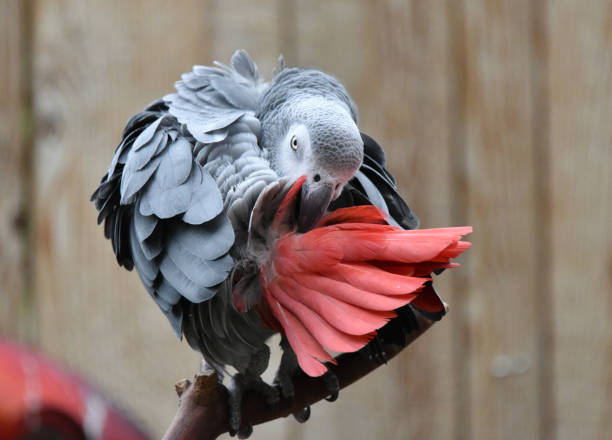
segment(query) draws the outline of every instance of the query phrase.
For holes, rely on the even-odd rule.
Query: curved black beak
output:
[[[302,185],[300,207],[298,217],[298,232],[306,232],[316,225],[326,212],[333,195],[333,190],[331,185],[321,183],[321,184],[306,182]]]

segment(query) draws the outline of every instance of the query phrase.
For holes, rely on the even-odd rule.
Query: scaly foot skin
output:
[[[232,379],[228,391],[229,414],[230,434],[233,438],[240,429],[241,421],[241,410],[242,400],[245,389],[242,377],[240,374],[236,374]]]
[[[292,368],[283,368],[283,365],[281,361],[281,366],[277,372],[274,382],[274,384],[278,386],[281,394],[283,398],[288,399],[293,399],[295,395],[295,388],[293,383],[293,379]]]
[[[243,397],[245,392],[251,390],[261,394],[265,399],[267,404],[271,406],[277,405],[280,399],[279,392],[277,388],[266,383],[261,377],[268,364],[270,353],[268,347],[264,346],[261,350],[253,355],[244,373],[237,373],[232,378],[228,390],[229,398],[228,398],[230,414],[230,435],[234,436],[237,434],[239,438],[248,438],[252,432],[252,425],[248,424],[241,427],[242,423],[242,417],[241,410]]]
[[[275,377],[274,384],[279,386],[282,397],[286,399],[293,399],[295,394],[295,390],[293,382],[293,378],[298,369],[298,364],[296,356],[285,337],[281,339],[280,345],[283,350],[283,352],[278,370]]]
[[[369,360],[374,360],[378,363],[382,365],[387,363],[386,351],[384,351],[383,344],[384,341],[380,335],[376,335],[363,349],[365,353]]]
[[[287,374],[278,374],[278,372],[274,383],[279,387],[282,397],[289,400],[294,398],[295,394],[295,389],[293,383],[292,377]]]
[[[257,392],[265,398],[267,405],[274,406],[278,404],[280,400],[280,396],[279,391],[276,387],[270,385],[261,379],[261,376],[256,378],[252,378],[246,385],[245,390],[252,390]]]
[[[283,337],[280,344],[283,349],[283,352],[278,371],[277,371],[274,383],[279,387],[282,397],[290,400],[294,398],[295,394],[295,388],[293,382],[293,378],[298,370],[298,364],[296,356],[285,337]],[[298,411],[293,414],[294,418],[300,423],[306,422],[309,418],[311,413],[310,406],[306,406],[306,407]]]
[[[242,422],[242,416],[241,412],[242,400],[245,392],[251,390],[261,394],[265,399],[268,405],[273,406],[278,404],[280,397],[278,389],[268,384],[259,377],[252,377],[238,373],[233,376],[228,391],[229,396],[230,418],[230,435],[234,435],[238,434],[238,438],[248,438],[252,431],[252,425],[248,424],[241,428]]]

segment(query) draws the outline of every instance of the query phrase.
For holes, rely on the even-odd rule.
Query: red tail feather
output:
[[[372,311],[351,305],[319,291],[310,289],[301,285],[297,282],[287,278],[283,278],[279,283],[282,290],[295,300],[303,304],[316,313],[330,325],[343,332],[354,335],[362,335],[371,332],[372,327],[378,328],[385,324],[389,319],[395,316],[394,312],[378,311]]]
[[[322,362],[334,360],[327,351],[346,352],[356,351],[365,345],[376,331],[395,315],[393,310],[412,302],[421,309],[432,312],[441,311],[443,304],[431,286],[427,277],[433,270],[456,267],[450,260],[469,248],[471,243],[460,241],[462,236],[471,232],[472,227],[464,227],[406,231],[387,224],[383,212],[372,206],[359,206],[338,210],[324,217],[316,228],[304,234],[288,233],[278,239],[272,257],[262,268],[262,285],[265,297],[273,314],[280,324],[298,358],[299,365],[310,376],[319,376],[327,370]],[[285,211],[291,207],[303,182],[301,179],[290,191],[281,205],[275,220],[285,218]]]
[[[393,310],[405,304],[401,298],[401,295],[388,296],[361,289],[341,280],[337,280],[326,274],[317,274],[313,273],[295,272],[291,278],[303,286],[307,286],[316,291],[323,292],[332,297],[347,304],[350,304],[367,310],[378,311],[384,311]]]
[[[337,352],[350,352],[355,351],[363,346],[365,341],[354,335],[348,335],[333,328],[323,319],[313,311],[300,302],[293,299],[281,289],[278,284],[271,287],[270,291],[278,302],[296,316],[304,326],[315,338],[323,346]]]

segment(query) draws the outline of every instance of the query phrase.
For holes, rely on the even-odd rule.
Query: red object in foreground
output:
[[[264,297],[281,326],[297,356],[301,369],[310,376],[320,376],[328,369],[322,362],[335,362],[329,351],[345,353],[356,351],[365,346],[379,328],[396,315],[393,310],[412,302],[415,306],[431,312],[442,311],[444,306],[439,298],[428,291],[421,297],[420,292],[434,270],[459,266],[449,261],[470,247],[470,243],[461,241],[461,237],[472,232],[471,227],[412,230],[405,230],[388,224],[383,213],[375,206],[356,206],[337,210],[323,218],[316,228],[303,234],[290,232],[280,237],[268,262],[261,270]],[[285,197],[278,214],[284,216],[283,209],[292,203],[291,198],[296,196],[300,180]]]
[[[0,438],[4,440],[29,439],[71,439],[130,440],[143,440],[148,438],[128,421],[98,393],[76,376],[67,372],[50,361],[31,351],[12,343],[0,341]]]

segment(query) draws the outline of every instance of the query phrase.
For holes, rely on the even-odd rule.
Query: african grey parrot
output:
[[[242,393],[248,388],[260,390],[272,402],[278,399],[278,390],[262,382],[261,375],[268,365],[269,347],[265,344],[271,335],[288,327],[271,324],[259,305],[262,293],[259,268],[254,266],[254,255],[267,246],[265,237],[280,223],[274,215],[288,196],[296,214],[293,220],[299,233],[311,230],[328,212],[351,206],[374,205],[387,215],[386,221],[396,229],[415,229],[419,222],[398,193],[395,182],[385,167],[385,155],[378,143],[357,129],[357,108],[343,86],[334,77],[317,70],[284,67],[283,61],[271,82],[261,81],[256,65],[245,51],[236,51],[229,66],[217,63],[215,67],[196,66],[176,83],[176,92],[159,99],[129,120],[109,168],[92,197],[119,264],[130,270],[135,266],[145,287],[167,318],[179,339],[184,335],[191,346],[201,352],[206,362],[222,377],[230,376],[230,425],[235,432],[240,428],[240,405]],[[298,368],[299,350],[283,335],[281,346],[284,351],[276,380],[283,395],[292,396],[292,377]],[[438,319],[445,312],[430,283],[426,284],[436,305],[425,312]],[[404,320],[397,325],[393,320],[389,325],[412,326],[410,305],[396,311]],[[299,192],[289,196],[292,184],[301,178]],[[332,375],[327,377],[332,394],[338,390]],[[300,358],[302,370],[309,360]]]

